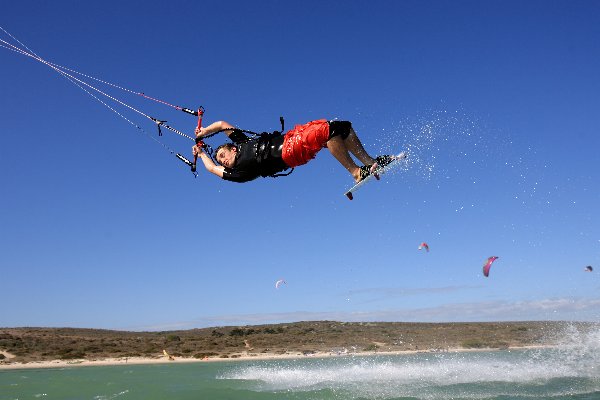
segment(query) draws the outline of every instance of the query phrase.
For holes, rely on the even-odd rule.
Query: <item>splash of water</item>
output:
[[[251,382],[255,391],[281,391],[306,392],[329,390],[345,398],[394,398],[405,396],[430,399],[447,398],[452,393],[452,397],[469,398],[479,398],[490,396],[528,396],[537,397],[591,393],[600,390],[600,329],[584,331],[574,326],[567,326],[564,331],[552,333],[556,347],[513,351],[448,353],[426,353],[411,355],[303,360],[249,365],[223,375],[220,379],[237,379]]]
[[[111,395],[102,395],[94,396],[94,400],[111,400],[129,393],[129,390],[125,390]]]
[[[475,164],[485,162],[486,157],[490,154],[491,145],[497,145],[497,139],[486,126],[475,118],[462,111],[437,110],[422,113],[391,123],[391,129],[386,129],[379,135],[378,142],[382,152],[392,153],[399,148],[406,149],[408,156],[408,160],[405,170],[411,169],[417,176],[425,180],[430,180],[437,174],[447,175],[451,173],[450,167],[442,167],[445,163],[439,162],[440,159],[448,157],[452,158],[459,157],[467,158]]]

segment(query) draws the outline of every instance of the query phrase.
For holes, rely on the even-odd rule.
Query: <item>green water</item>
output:
[[[73,367],[60,369],[14,370],[0,372],[0,400],[31,399],[87,399],[94,400],[117,399],[121,400],[180,399],[399,399],[600,399],[600,355],[589,346],[585,349],[578,348],[464,353],[426,353],[410,355],[331,358],[327,359],[302,358],[297,360],[205,362],[180,364],[140,365],[100,367]]]

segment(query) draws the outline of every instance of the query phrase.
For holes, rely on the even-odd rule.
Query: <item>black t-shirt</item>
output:
[[[235,144],[237,148],[237,153],[234,166],[231,168],[225,167],[223,177],[224,180],[242,183],[253,180],[260,176],[269,176],[277,173],[289,168],[282,160],[281,155],[284,136],[263,135],[254,139],[250,139],[240,130],[235,130],[228,136]]]

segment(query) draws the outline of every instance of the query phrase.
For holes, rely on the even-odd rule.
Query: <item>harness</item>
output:
[[[214,150],[205,140],[217,134],[230,130],[236,130],[249,135],[248,139],[238,144],[246,143],[257,139],[256,158],[260,163],[265,160],[268,155],[267,147],[270,146],[271,140],[282,135],[284,131],[284,118],[280,117],[281,130],[279,131],[257,133],[253,131],[236,128],[226,128],[215,132],[200,138],[195,138],[196,144],[201,146],[204,152],[216,163]],[[205,110],[201,105],[197,111],[182,107],[175,107],[178,109],[191,115],[198,116],[197,128],[200,129],[202,126],[202,120]],[[197,177],[197,154],[192,162],[180,153],[175,153],[177,158],[190,167],[191,172]],[[150,118],[157,126],[159,136],[162,136],[161,126],[178,134],[186,136],[186,135],[174,128],[166,124],[167,121],[159,120],[150,116]],[[271,177],[275,178],[290,175],[294,169],[293,167],[289,172],[285,173],[267,174],[261,174],[262,177]],[[157,101],[161,101],[144,95],[144,97]]]
[[[216,160],[213,156],[214,151],[211,146],[205,143],[203,139],[209,138],[219,133],[231,130],[235,130],[250,135],[247,139],[236,144],[243,144],[254,140],[258,141],[255,152],[256,161],[260,164],[268,158],[268,148],[271,144],[273,138],[281,136],[285,130],[284,125],[284,118],[280,117],[281,130],[279,131],[257,133],[253,131],[236,128],[226,128],[215,132],[202,138],[196,138],[196,143],[202,146],[202,148],[214,162]],[[270,177],[275,178],[290,175],[294,169],[293,167],[289,172],[285,173],[267,174],[261,174],[262,177]],[[187,160],[182,160],[191,167],[193,173],[195,173],[197,158],[196,156],[193,163]],[[200,127],[201,121],[200,119],[198,127]]]

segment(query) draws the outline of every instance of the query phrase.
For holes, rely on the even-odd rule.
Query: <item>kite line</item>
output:
[[[106,101],[108,99],[152,121],[158,127],[158,136],[162,136],[162,127],[180,136],[194,141],[205,149],[209,155],[212,155],[212,150],[209,145],[167,124],[165,120],[155,118],[140,110],[109,94],[88,82],[84,81],[83,78],[104,84],[111,87],[170,107],[194,116],[198,118],[197,128],[201,128],[204,109],[201,105],[197,110],[171,104],[165,101],[149,96],[142,92],[135,91],[124,87],[60,65],[46,60],[41,57],[0,25],[0,30],[10,37],[15,44],[0,38],[0,47],[30,58],[47,66],[59,74],[131,125],[189,166],[196,177],[196,163],[189,160],[181,154],[176,152],[167,145],[149,133],[142,127],[134,122]]]

